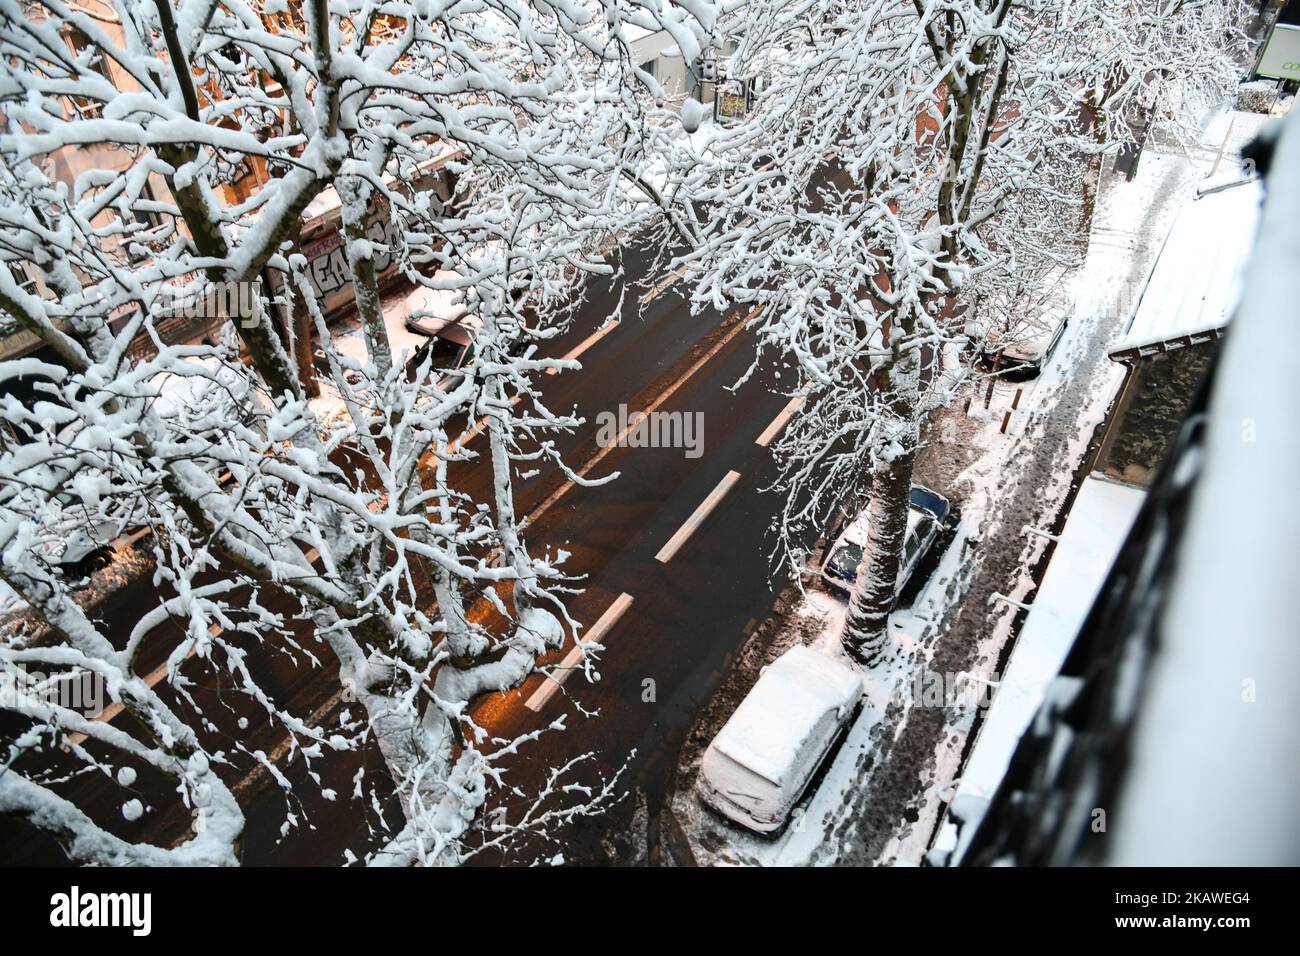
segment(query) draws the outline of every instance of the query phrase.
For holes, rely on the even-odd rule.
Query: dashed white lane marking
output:
[[[614,320],[607,323],[585,339],[569,352],[562,357],[562,361],[575,360],[621,324],[619,320]],[[560,369],[552,366],[546,370],[549,375],[559,374]]]
[[[527,701],[525,707],[538,713],[574,671],[583,654],[583,646],[598,643],[622,616],[634,600],[630,594],[622,593],[601,616],[589,631],[585,640],[580,643],[576,643],[554,671],[549,675]]]
[[[795,396],[784,408],[755,441],[757,445],[766,447],[787,424],[804,400],[803,396]]]
[[[757,310],[753,310],[736,324],[732,329],[719,339],[709,351],[702,356],[671,386],[658,396],[654,402],[645,410],[647,413],[656,409],[692,377],[747,326],[748,322],[756,314]],[[530,524],[564,495],[571,488],[576,484],[573,480],[567,481],[524,519],[523,525]],[[530,709],[538,710],[560,685],[548,679],[546,683],[530,699],[527,705]],[[577,474],[583,478],[602,459],[619,445],[621,438],[626,437],[626,431],[619,439],[602,449],[589,460]],[[154,687],[167,675],[167,668],[165,663],[145,677],[147,686]],[[97,720],[111,721],[122,709],[121,704],[113,703],[97,716]],[[590,347],[588,343],[593,344],[595,335],[604,335],[616,322],[590,337],[576,348],[583,349]],[[319,554],[318,550],[313,548],[305,556],[309,563],[314,563]],[[73,744],[83,743],[86,738],[80,734],[75,734],[70,737]],[[214,636],[220,634],[223,630],[219,624],[213,624],[210,629],[210,633]],[[620,616],[631,602],[631,596],[624,594],[619,598],[627,597],[626,604],[617,612]],[[549,686],[550,692],[533,706],[534,702],[539,694]],[[456,441],[457,445],[473,437],[473,434],[466,434]],[[601,623],[599,620],[592,630],[591,635],[597,635],[596,628],[600,627]],[[341,697],[344,691],[340,691],[331,698],[331,702]],[[481,420],[472,430],[475,434],[483,424]],[[576,659],[572,663],[567,656],[565,660],[566,668],[572,666]],[[672,545],[672,540],[660,554],[662,555]],[[734,474],[738,480],[739,475],[733,472],[729,474],[728,478]],[[605,625],[606,629],[613,624],[613,620]],[[667,558],[659,558],[666,562],[671,556],[670,552]],[[615,605],[611,605],[611,611],[619,604],[616,600]],[[187,658],[195,653],[192,647]],[[517,395],[512,403],[519,401]],[[635,426],[629,425],[628,431]],[[588,640],[594,639],[589,635]],[[677,547],[673,547],[674,554]],[[713,504],[708,509],[712,510]],[[572,650],[569,656],[573,656]]]
[[[726,475],[700,505],[681,528],[673,535],[655,557],[660,563],[667,563],[698,528],[727,493],[741,477],[737,471],[729,471]]]

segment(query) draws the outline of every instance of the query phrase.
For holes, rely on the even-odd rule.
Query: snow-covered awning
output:
[[[1242,180],[1239,184],[1207,191],[1187,202],[1179,212],[1151,272],[1128,326],[1110,351],[1111,357],[1123,360],[1217,338],[1227,324],[1240,293],[1241,269],[1254,244],[1263,189],[1256,180]]]
[[[1300,350],[1295,348],[1294,307],[1300,251],[1300,111],[1291,112],[1272,158],[1258,247],[1246,273],[1243,299],[1214,375],[1203,444],[1181,475],[1198,470],[1178,551],[1163,560],[1174,570],[1164,609],[1156,624],[1158,641],[1137,702],[1128,768],[1117,789],[1108,866],[1292,866],[1300,856],[1296,808],[1300,735],[1293,681],[1300,670],[1300,590],[1296,586],[1295,553],[1300,534],[1300,501],[1287,492],[1300,468],[1300,431],[1293,420],[1300,403]],[[1242,435],[1245,421],[1259,440]]]
[[[1058,674],[1120,550],[1145,497],[1145,490],[1090,476],[1083,481],[992,702],[982,724],[951,804],[953,816],[960,818],[963,827],[957,853],[961,853],[990,798],[996,793],[1018,744]]]

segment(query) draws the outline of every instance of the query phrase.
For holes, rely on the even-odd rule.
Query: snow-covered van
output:
[[[896,596],[901,593],[924,556],[937,538],[940,530],[949,513],[950,503],[943,495],[919,485],[913,485],[910,490],[908,522],[903,552],[895,586]],[[868,539],[869,521],[869,510],[864,510],[840,536],[829,550],[821,570],[823,580],[831,590],[846,595],[853,587]]]
[[[783,827],[825,758],[853,716],[862,696],[861,677],[851,665],[801,644],[785,652],[768,667],[705,751],[696,787],[704,802],[727,818],[757,833],[773,833]]]
[[[41,561],[71,579],[80,580],[110,564],[116,551],[112,543],[121,531],[114,523],[101,517],[72,494],[63,491],[51,499],[39,522],[36,537],[36,553]]]
[[[255,388],[246,368],[232,359],[209,355],[189,357],[151,378],[150,385],[153,396],[152,411],[178,431],[194,437],[203,437],[214,442],[236,422],[261,432],[264,428],[262,412],[267,410],[266,400]]]

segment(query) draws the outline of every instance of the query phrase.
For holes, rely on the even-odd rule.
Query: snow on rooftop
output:
[[[1146,286],[1128,326],[1111,349],[1113,353],[1159,345],[1183,338],[1224,328],[1240,293],[1241,269],[1254,241],[1263,189],[1257,181],[1246,181],[1192,198],[1180,210],[1152,270]]]
[[[341,201],[333,185],[328,185],[319,191],[304,208],[300,218],[304,221],[309,223],[330,213],[338,211],[341,207]]]
[[[1102,586],[1146,495],[1142,489],[1090,476],[1083,481],[1068,518],[979,733],[954,798],[954,807],[960,801],[963,821],[973,823],[970,807],[984,806],[998,788],[1019,741],[1043,701],[1048,685],[1057,677],[1073,643]],[[968,838],[973,827],[968,826],[962,836]]]
[[[658,30],[654,30],[634,24],[622,24],[622,30],[623,34],[629,42],[635,42],[646,37],[662,31]]]
[[[825,714],[840,707],[852,705],[862,693],[861,678],[853,667],[816,649],[796,644],[768,667],[710,745],[729,758],[777,785],[783,785],[800,758],[803,745]]]
[[[322,217],[335,214],[341,209],[341,200],[333,185],[328,185],[318,191],[299,215],[308,231]],[[460,153],[460,148],[455,143],[443,141],[435,154],[419,163],[417,178],[440,166]],[[390,186],[398,181],[398,177],[386,172],[383,178],[384,183]]]

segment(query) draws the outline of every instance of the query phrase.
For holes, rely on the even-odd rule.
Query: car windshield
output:
[[[827,567],[831,574],[846,581],[855,580],[857,569],[863,558],[863,546],[850,542],[845,542],[836,549],[827,565]]]
[[[451,370],[459,367],[461,358],[465,350],[465,346],[441,337],[432,337],[429,346],[433,369]]]
[[[914,510],[921,512],[927,517],[931,516],[941,520],[946,517],[948,508],[946,500],[936,493],[923,487],[913,485],[910,492],[910,502]]]
[[[909,531],[905,543],[905,563],[909,563],[915,559],[919,553],[922,545],[929,534],[930,526],[935,522],[927,516],[922,516],[918,520],[914,528]]]

